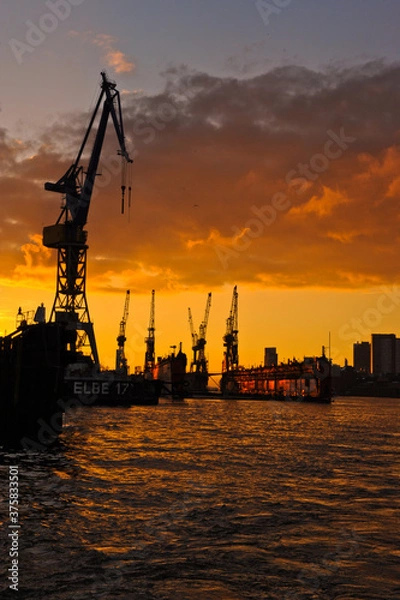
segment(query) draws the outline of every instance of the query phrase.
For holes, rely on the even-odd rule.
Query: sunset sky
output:
[[[134,160],[131,215],[120,213],[120,171],[115,133],[110,122],[102,156],[101,172],[88,219],[89,266],[88,297],[102,364],[112,367],[126,290],[132,290],[126,349],[130,366],[142,365],[152,288],[156,290],[156,355],[164,355],[182,340],[185,352],[191,353],[187,310],[190,305],[196,329],[202,320],[208,292],[213,292],[207,344],[211,372],[221,370],[222,341],[235,283],[239,293],[239,358],[244,367],[261,363],[265,346],[276,346],[280,360],[319,353],[331,336],[333,361],[352,360],[352,342],[370,339],[372,332],[400,334],[400,211],[400,46],[399,41],[400,3],[396,0],[163,0],[2,0],[0,11],[1,92],[0,97],[0,292],[0,334],[13,331],[18,307],[28,312],[44,301],[49,314],[55,293],[56,253],[41,245],[42,228],[58,219],[61,197],[44,191],[44,181],[56,181],[74,161],[99,92],[100,70],[105,70],[121,92],[127,143]]]

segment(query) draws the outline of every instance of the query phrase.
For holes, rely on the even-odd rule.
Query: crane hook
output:
[[[124,214],[124,210],[125,192],[126,187],[125,185],[121,185],[121,191],[122,195],[121,202],[121,214]]]

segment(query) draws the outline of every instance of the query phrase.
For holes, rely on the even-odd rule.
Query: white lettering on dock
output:
[[[89,381],[74,381],[73,390],[74,395],[92,395],[96,394],[107,395],[109,394],[109,382]]]

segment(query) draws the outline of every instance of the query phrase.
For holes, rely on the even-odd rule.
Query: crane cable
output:
[[[121,214],[124,214],[125,199],[126,179],[126,162],[123,156],[121,156],[121,162],[122,160],[121,169]]]
[[[130,211],[131,204],[132,184],[132,162],[131,160],[128,164],[128,210]]]
[[[131,199],[132,191],[132,166],[131,168],[132,162],[130,161],[127,162],[125,158],[121,155],[121,162],[122,160],[121,169],[121,196],[122,194],[121,203],[121,214],[124,214],[125,210],[125,192],[128,183],[128,216],[130,216]]]

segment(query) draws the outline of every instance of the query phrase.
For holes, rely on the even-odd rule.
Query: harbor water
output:
[[[69,411],[58,444],[41,451],[1,452],[0,584],[3,597],[43,600],[85,600],[89,598],[147,600],[332,600],[398,600],[400,596],[400,399],[338,398],[330,405],[275,402],[205,400],[161,401],[159,406],[122,408],[88,407]],[[10,465],[18,468],[18,593],[10,589],[9,482]]]

